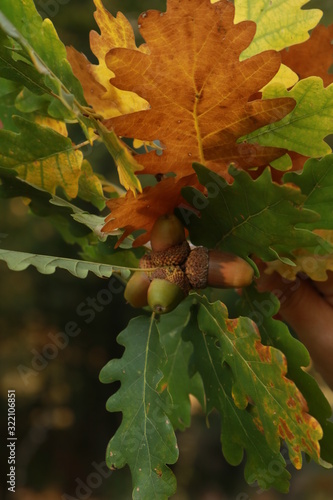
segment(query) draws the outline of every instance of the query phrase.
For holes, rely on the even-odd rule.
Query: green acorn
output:
[[[181,288],[179,286],[164,279],[156,278],[152,280],[148,289],[148,303],[151,308],[155,313],[162,314],[167,313],[171,311],[184,299],[185,295]]]
[[[137,271],[133,273],[133,274],[127,284],[124,292],[124,296],[126,300],[131,306],[136,308],[140,308],[144,307],[148,305],[147,293],[150,285],[150,280],[146,273],[142,271]]]

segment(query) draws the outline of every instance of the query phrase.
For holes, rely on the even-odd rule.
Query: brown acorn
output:
[[[209,286],[217,288],[241,288],[247,286],[252,282],[254,274],[253,268],[243,259],[235,255],[217,250],[209,250],[204,247],[197,247],[191,251],[185,265],[185,272],[193,288],[205,288]]]
[[[127,284],[124,292],[124,296],[126,300],[131,306],[136,308],[140,308],[144,307],[148,305],[147,293],[150,285],[150,279],[144,271],[135,271],[131,277]]]
[[[179,219],[173,214],[167,214],[158,218],[155,223],[151,231],[151,244],[153,252],[159,252],[164,251],[173,246],[181,244],[185,239],[185,231],[183,226]]]

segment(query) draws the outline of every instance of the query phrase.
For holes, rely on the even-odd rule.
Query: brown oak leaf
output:
[[[302,79],[312,76],[318,76],[322,78],[325,86],[333,82],[333,75],[328,72],[333,63],[333,25],[326,27],[323,25],[318,25],[312,32],[310,38],[306,41],[300,44],[295,45],[281,51],[282,62],[298,74],[299,78]]]
[[[170,177],[163,179],[153,187],[147,187],[143,189],[143,192],[135,197],[129,190],[124,198],[112,199],[107,202],[107,206],[111,209],[111,214],[107,216],[105,225],[102,230],[107,233],[119,228],[126,228],[116,245],[117,246],[129,235],[136,229],[144,228],[146,232],[137,237],[133,245],[135,247],[141,246],[150,240],[150,233],[156,219],[160,216],[166,213],[172,213],[176,207],[182,204],[186,204],[181,195],[181,189],[188,185],[196,185],[196,175],[192,174],[177,181],[175,177]]]
[[[234,25],[234,7],[228,0],[222,0],[212,5],[209,0],[167,0],[167,13],[151,10],[141,15],[139,19],[140,30],[150,52],[144,53],[126,48],[114,48],[106,56],[106,64],[115,74],[112,84],[120,89],[135,92],[150,103],[150,109],[106,120],[106,126],[114,129],[118,135],[147,141],[160,140],[164,147],[163,155],[158,156],[154,151],[139,156],[139,163],[143,165],[146,173],[158,173],[175,172],[179,178],[192,173],[192,163],[196,160],[229,179],[227,171],[231,163],[241,168],[265,165],[285,152],[281,149],[251,144],[237,144],[237,138],[283,117],[294,107],[294,100],[287,98],[261,100],[249,99],[272,79],[280,67],[280,54],[274,51],[267,51],[240,62],[239,55],[250,43],[255,33],[255,23],[247,21]]]

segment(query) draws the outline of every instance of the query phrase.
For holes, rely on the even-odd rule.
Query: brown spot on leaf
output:
[[[279,420],[281,425],[279,427],[279,431],[282,427],[283,431],[283,436],[281,434],[281,437],[284,437],[288,439],[290,441],[294,440],[295,436],[294,435],[290,429],[287,423],[284,419],[280,417]]]
[[[271,363],[271,349],[268,347],[263,345],[260,340],[259,340],[255,342],[255,348],[259,356],[261,361],[267,363]]]
[[[296,401],[290,396],[288,400],[287,399],[287,403],[288,407],[293,408],[297,407],[296,406]]]

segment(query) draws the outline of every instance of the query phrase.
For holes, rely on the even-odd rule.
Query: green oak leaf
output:
[[[37,69],[33,66],[29,60],[23,58],[20,53],[20,58],[16,55],[21,52],[18,49],[17,45],[14,41],[9,39],[7,35],[1,30],[1,17],[0,19],[0,76],[5,79],[7,79],[26,87],[31,91],[38,95],[42,95],[44,93],[49,91],[43,80],[43,75],[39,73]],[[1,13],[1,5],[0,10],[0,15]]]
[[[285,117],[281,120],[270,124],[258,129],[254,132],[240,138],[237,142],[242,142],[259,144],[263,146],[271,146],[283,148],[290,151],[294,151],[305,156],[312,157],[320,157],[331,153],[331,148],[324,140],[325,137],[333,133],[333,84],[325,88],[321,78],[317,77],[309,77],[296,84],[291,90],[287,90],[283,85],[270,85],[267,90],[263,95],[265,99],[284,97],[292,97],[296,102],[294,109]]]
[[[55,256],[40,255],[22,252],[0,249],[0,260],[5,261],[10,269],[14,271],[22,271],[28,268],[30,265],[34,267],[42,274],[52,274],[58,269],[62,269],[66,270],[75,276],[82,279],[86,278],[89,271],[101,278],[108,278],[115,272],[121,274],[124,279],[128,278],[130,274],[129,270],[125,268],[99,263],[82,261],[82,260],[64,258]]]
[[[120,389],[107,401],[107,409],[112,412],[122,412],[123,416],[121,424],[107,447],[106,461],[109,467],[122,468],[127,462],[131,471],[133,482],[133,500],[165,500],[175,492],[176,486],[175,478],[166,464],[175,463],[178,457],[178,449],[175,435],[168,414],[168,409],[171,403],[166,390],[161,393],[157,388],[163,375],[162,370],[167,360],[165,352],[160,343],[158,331],[155,322],[148,317],[141,316],[131,320],[127,327],[117,338],[118,343],[124,346],[125,350],[121,359],[112,359],[101,371],[100,378],[103,383],[109,383],[120,380],[121,384]]]
[[[307,403],[309,409],[309,413],[314,416],[321,426],[323,430],[323,437],[320,441],[320,455],[322,459],[333,464],[333,422],[328,420],[332,414],[332,410],[330,405],[320,388],[317,382],[310,374],[303,370],[303,367],[307,367],[310,362],[310,357],[308,352],[304,345],[292,336],[287,326],[283,322],[272,318],[279,311],[279,302],[273,293],[259,293],[254,286],[244,288],[237,304],[237,314],[249,317],[257,324],[263,344],[277,348],[286,356],[288,364],[288,370],[287,375],[289,379],[293,380],[304,397]],[[286,300],[282,295],[280,301]]]
[[[190,360],[193,350],[190,343],[182,341],[182,332],[189,320],[190,316],[190,308],[193,300],[189,299],[181,303],[174,311],[172,315],[162,315],[156,325],[159,332],[161,342],[167,355],[167,361],[163,369],[163,377],[160,383],[160,387],[169,391],[172,403],[168,415],[175,429],[179,429],[183,430],[191,425],[191,405],[189,397],[190,394],[194,395],[199,401],[202,407],[205,407],[202,381],[198,373],[192,376],[189,370]]]
[[[314,229],[333,229],[333,214],[332,210],[333,202],[333,153],[319,160],[315,159],[308,160],[305,164],[303,170],[300,174],[293,172],[285,174],[283,178],[284,182],[291,182],[300,188],[302,193],[305,197],[303,204],[304,208],[312,210],[320,214],[320,220],[307,226]]]
[[[81,167],[83,156],[80,151],[73,149],[71,140],[65,137],[48,127],[44,127],[19,117],[14,117],[14,123],[21,133],[4,130],[0,130],[0,166],[14,169],[21,178],[51,193],[55,193],[56,187],[61,185],[68,197],[75,198],[78,193],[78,183],[81,172]]]
[[[279,51],[292,45],[301,43],[309,38],[309,31],[317,25],[323,14],[321,10],[317,9],[302,9],[303,5],[307,4],[310,0],[282,0],[275,2],[268,0],[235,0],[235,23],[247,20],[251,20],[255,22],[257,27],[255,36],[249,47],[242,53],[242,57],[246,58],[262,52],[266,50],[275,50]]]
[[[312,223],[319,219],[319,215],[314,212],[301,208],[304,198],[302,194],[290,187],[278,185],[272,182],[269,169],[265,170],[255,181],[246,172],[231,169],[230,173],[235,177],[233,184],[229,184],[220,176],[201,165],[193,164],[200,183],[207,188],[207,196],[198,190],[187,186],[182,191],[184,198],[196,209],[200,211],[200,218],[191,213],[183,216],[185,222],[189,228],[191,241],[197,245],[204,245],[210,248],[217,247],[246,258],[252,253],[267,261],[278,259],[292,265],[292,251],[297,248],[305,248],[316,249],[322,239],[307,229],[301,229],[300,224]]]
[[[19,83],[9,80],[0,77],[0,125],[2,122],[2,127],[8,130],[18,131],[13,122],[13,115],[18,114],[17,110],[15,106],[15,102],[17,94],[21,91],[22,87]]]
[[[33,0],[28,0],[16,2],[14,10],[12,0],[2,0],[0,11],[0,29],[5,33],[23,48],[25,57],[30,61],[39,74],[43,79],[44,85],[57,95],[67,109],[73,109],[74,100],[77,100],[80,104],[85,105],[82,88],[80,83],[74,75],[71,67],[68,61],[65,47],[59,39],[52,23],[49,19],[43,20],[36,10]]]
[[[286,468],[286,462],[279,451],[273,451],[268,445],[264,435],[256,426],[251,412],[242,410],[236,406],[232,396],[232,374],[228,366],[222,363],[221,349],[216,346],[216,337],[208,335],[197,323],[197,310],[192,316],[183,334],[184,339],[192,343],[194,351],[193,356],[195,366],[202,378],[206,395],[207,415],[215,408],[221,414],[221,440],[223,453],[227,461],[232,465],[240,465],[246,451],[246,460],[244,473],[246,481],[251,484],[257,481],[261,488],[266,489],[272,487],[284,493],[288,492],[290,475]]]
[[[220,352],[221,364],[226,364],[232,372],[232,396],[236,406],[241,410],[248,410],[252,415],[254,423],[264,433],[268,446],[277,454],[280,449],[280,439],[284,440],[287,446],[291,462],[299,470],[302,466],[302,452],[306,452],[315,462],[320,462],[320,448],[319,441],[322,437],[323,432],[321,427],[314,417],[309,415],[306,401],[292,380],[286,377],[287,363],[284,354],[278,349],[262,344],[256,325],[248,318],[242,317],[235,319],[229,319],[226,307],[220,302],[210,303],[204,298],[200,298],[197,318],[199,329],[205,334],[214,338],[216,347]]]
[[[78,197],[88,202],[90,202],[100,210],[102,210],[105,206],[105,199],[101,182],[98,176],[94,172],[91,165],[87,160],[83,160],[81,171],[81,175],[79,179],[79,184]]]

